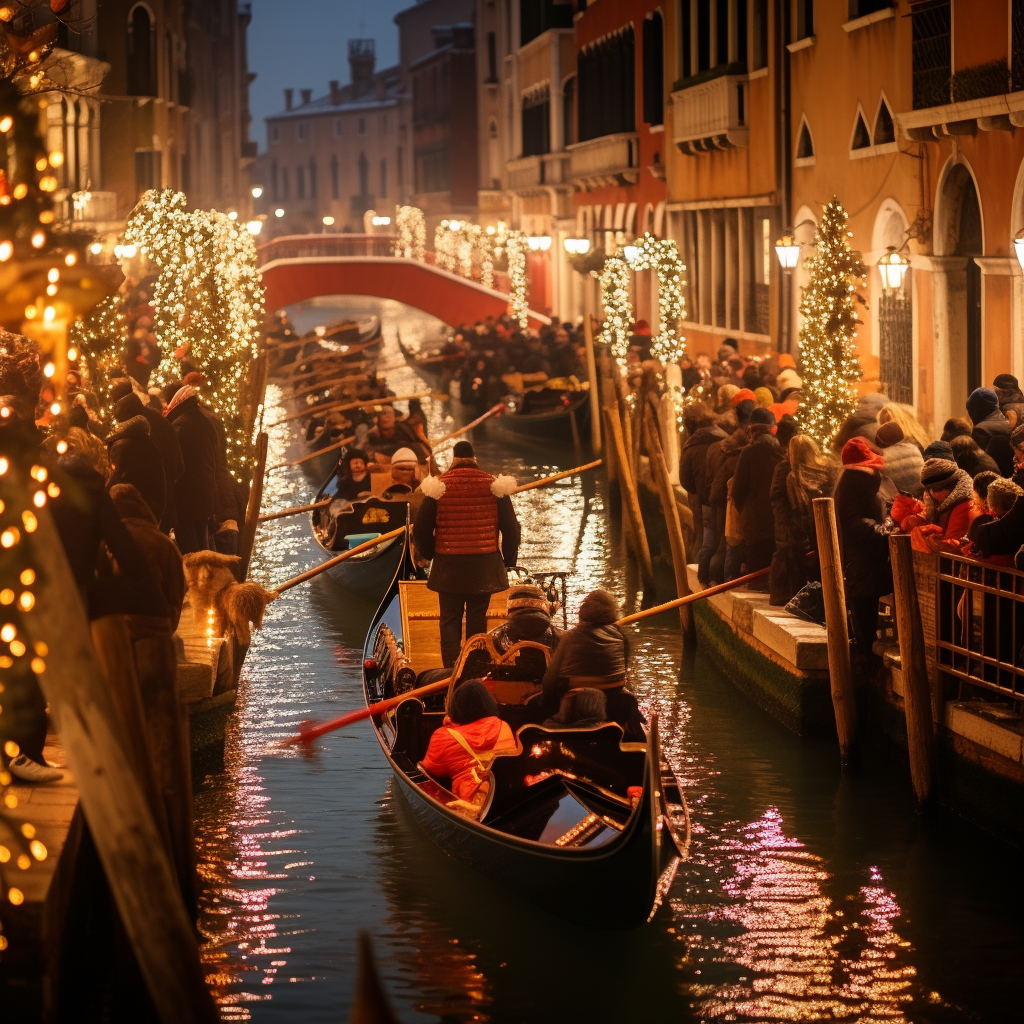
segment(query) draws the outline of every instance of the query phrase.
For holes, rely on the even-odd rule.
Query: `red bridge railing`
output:
[[[325,233],[312,235],[280,236],[258,247],[260,261],[263,266],[277,259],[288,259],[346,257],[380,257],[392,255],[395,239],[394,235],[374,235],[341,233],[331,234]]]

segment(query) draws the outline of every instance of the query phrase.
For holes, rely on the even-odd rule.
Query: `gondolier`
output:
[[[467,637],[487,631],[486,613],[490,595],[508,588],[507,568],[516,565],[521,530],[510,496],[517,484],[509,475],[494,477],[479,468],[472,445],[462,440],[454,446],[452,467],[439,477],[427,477],[420,486],[424,498],[415,522],[414,541],[421,556],[433,559],[427,585],[439,595],[442,662],[447,667],[456,663],[462,643],[462,622],[465,615]]]

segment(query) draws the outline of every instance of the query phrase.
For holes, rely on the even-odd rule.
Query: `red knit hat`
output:
[[[843,448],[841,458],[844,468],[871,472],[882,469],[884,462],[882,455],[874,450],[864,438],[854,437],[847,442]]]
[[[734,407],[744,400],[748,400],[756,403],[756,397],[753,391],[748,388],[744,388],[735,393],[732,397],[731,404]]]
[[[638,320],[633,324],[631,333],[635,336],[642,336],[647,337],[651,336],[651,329],[649,323],[645,320]]]

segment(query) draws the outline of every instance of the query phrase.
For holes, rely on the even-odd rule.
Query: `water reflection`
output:
[[[355,975],[357,929],[371,929],[384,982],[403,1021],[606,1022],[660,1016],[676,1021],[878,1020],[896,1021],[1010,1020],[1018,995],[1020,883],[1004,879],[1002,895],[992,896],[978,850],[946,828],[931,832],[916,821],[905,777],[890,766],[841,780],[831,745],[793,739],[755,709],[701,655],[683,660],[675,617],[652,620],[634,632],[634,685],[646,709],[659,713],[664,746],[686,790],[693,820],[692,862],[679,872],[667,904],[649,927],[627,934],[587,931],[550,917],[458,865],[426,839],[397,794],[370,728],[358,727],[325,737],[313,760],[269,747],[307,718],[325,718],[361,705],[360,646],[373,609],[322,581],[289,592],[270,606],[247,663],[223,772],[197,789],[205,962],[226,1020],[333,1022],[346,1017]],[[639,606],[639,585],[602,486],[591,475],[517,497],[524,537],[519,561],[536,569],[573,569],[568,618],[591,588],[613,589],[629,612]],[[320,560],[301,515],[261,530],[253,572],[267,586]],[[575,464],[574,451],[502,449],[485,435],[475,438],[482,466],[526,481]],[[267,479],[265,508],[283,508],[309,498],[317,484],[292,467]],[[294,424],[271,427],[271,464],[302,454]],[[420,379],[405,367],[388,375],[399,394],[420,390]],[[428,318],[403,313],[402,337],[434,331]],[[447,406],[425,402],[434,435],[444,432]],[[400,362],[392,334],[386,343],[385,363]],[[268,396],[268,423],[279,419],[274,389]]]

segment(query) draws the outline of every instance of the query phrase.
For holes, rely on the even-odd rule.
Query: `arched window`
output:
[[[796,149],[796,158],[799,160],[808,160],[813,159],[815,155],[812,137],[805,117],[802,121]]]
[[[880,101],[879,109],[876,117],[873,136],[873,142],[875,146],[890,144],[896,142],[894,123],[891,111],[884,97]]]
[[[155,32],[154,18],[148,8],[140,2],[129,13],[127,32],[127,90],[129,95],[140,96],[153,96],[157,95],[156,82]]]
[[[871,147],[871,138],[862,111],[858,109],[851,145],[851,150],[859,150]]]

